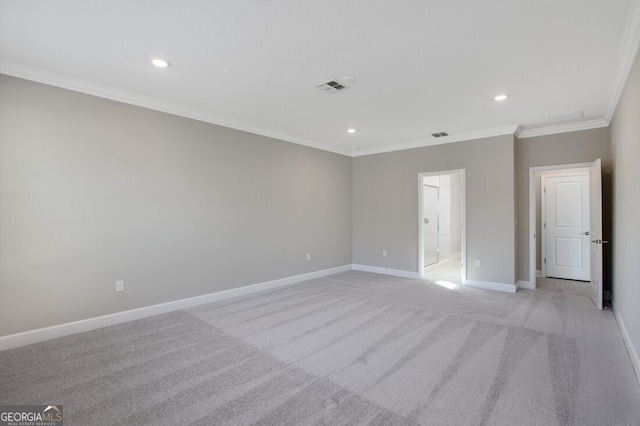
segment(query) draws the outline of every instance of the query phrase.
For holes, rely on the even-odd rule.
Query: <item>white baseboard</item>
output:
[[[631,362],[635,371],[636,377],[640,383],[640,358],[638,352],[632,342],[626,326],[614,304],[613,309],[614,315],[616,319],[628,352],[630,357]]]
[[[482,289],[498,291],[512,293],[516,293],[517,287],[516,289],[516,284],[509,284],[489,282],[472,280],[467,279],[463,285]]]
[[[536,277],[542,277],[542,271],[540,270],[536,270]]]
[[[390,269],[386,268],[370,266],[365,265],[353,264],[352,269],[356,271],[360,271],[400,277],[414,279],[419,279],[420,277],[418,272],[407,271],[403,270]]]
[[[530,281],[526,281],[520,280],[519,282],[518,280],[517,287],[519,288],[533,290],[535,290],[535,285],[532,285]]]
[[[0,337],[0,351],[19,347],[56,338],[97,329],[130,321],[226,299],[301,282],[351,270],[353,265],[342,266],[284,278],[208,294],[159,304],[106,315],[9,335]]]
[[[461,252],[459,252],[451,254],[450,259],[451,260],[456,260],[461,259]]]

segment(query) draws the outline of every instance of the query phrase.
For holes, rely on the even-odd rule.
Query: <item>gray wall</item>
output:
[[[515,191],[514,136],[510,135],[462,142],[353,158],[353,263],[414,272],[418,272],[418,203],[419,173],[466,169],[467,245],[468,262],[472,266],[475,258],[482,258],[482,267],[468,266],[467,279],[508,284],[514,284],[515,246]],[[388,250],[388,257],[382,257],[382,250]]]
[[[639,260],[640,244],[640,168],[638,163],[640,156],[640,56],[636,56],[635,62],[614,115],[611,126],[611,144],[614,157],[613,194],[613,231],[611,241],[613,252],[613,284],[612,291],[614,304],[627,329],[635,350],[640,352],[640,264]]]
[[[0,336],[334,267],[351,264],[351,158],[196,121],[0,75],[0,318]],[[125,279],[126,290],[120,294],[114,291],[115,280]],[[312,261],[306,261],[306,252],[312,252]]]
[[[602,158],[603,175],[610,175],[612,164],[609,146],[610,142],[609,127],[589,130],[521,139],[518,140],[517,160],[518,180],[518,267],[520,280],[529,281],[529,168],[533,167],[591,162],[598,158]],[[607,190],[606,181],[603,190]]]

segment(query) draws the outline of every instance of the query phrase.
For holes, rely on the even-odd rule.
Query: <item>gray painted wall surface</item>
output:
[[[468,266],[467,279],[508,284],[514,284],[515,246],[515,201],[514,136],[508,135],[478,140],[454,143],[353,158],[353,263],[358,264],[414,272],[418,271],[418,244],[419,239],[418,208],[419,173],[466,169],[467,249],[469,264],[473,266],[474,258],[482,258],[482,267]],[[388,257],[382,257],[382,250],[388,250]]]
[[[518,238],[518,267],[520,280],[529,281],[529,168],[532,167],[591,162],[598,158],[602,159],[603,174],[610,175],[612,164],[610,152],[610,146],[609,127],[596,129],[522,139],[517,140],[518,146]],[[607,190],[606,177],[603,190]]]
[[[310,272],[351,263],[351,158],[343,156],[1,75],[0,86],[0,336]],[[125,279],[125,292],[115,293],[115,280]],[[312,261],[305,260],[307,252],[312,253]]]
[[[611,128],[611,140],[614,157],[614,167],[613,182],[614,186],[613,205],[613,231],[611,241],[613,252],[613,284],[612,291],[614,304],[627,329],[636,351],[640,350],[640,213],[640,56],[637,55],[612,121]]]

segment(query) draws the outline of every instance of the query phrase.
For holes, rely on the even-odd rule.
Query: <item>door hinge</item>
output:
[[[544,193],[546,193],[546,186],[543,190]]]
[[[546,230],[546,221],[543,226]]]
[[[546,258],[544,258],[544,262],[546,265]]]

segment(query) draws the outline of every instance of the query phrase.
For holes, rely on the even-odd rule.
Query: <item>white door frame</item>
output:
[[[418,223],[419,245],[418,255],[419,259],[419,277],[424,279],[424,241],[422,229],[423,223],[422,217],[423,215],[423,178],[429,176],[438,176],[460,174],[461,176],[461,254],[461,282],[465,285],[467,276],[466,247],[466,169],[458,169],[454,170],[448,170],[433,172],[418,173]]]
[[[536,289],[536,263],[537,259],[536,238],[541,238],[541,236],[536,236],[536,212],[537,208],[536,191],[536,186],[535,173],[563,169],[588,169],[593,163],[578,163],[531,167],[529,169],[529,285],[527,288]]]

